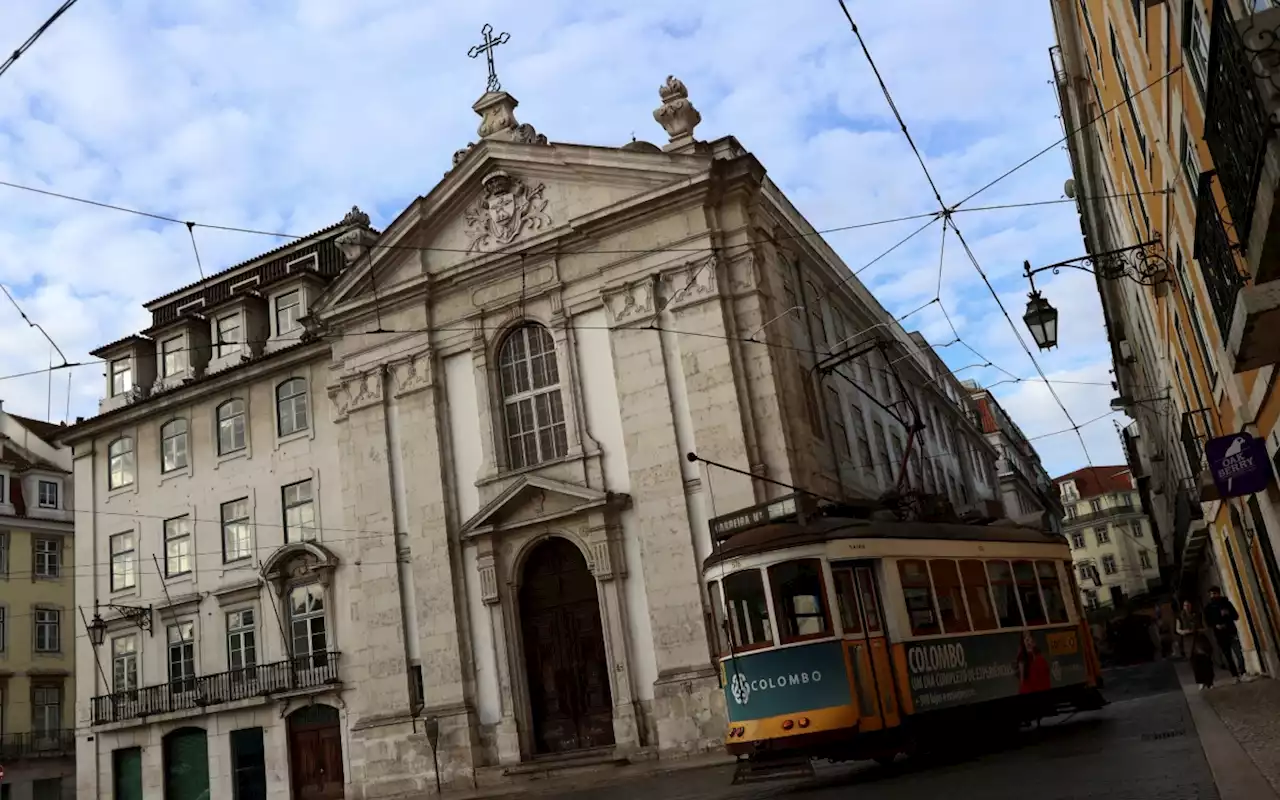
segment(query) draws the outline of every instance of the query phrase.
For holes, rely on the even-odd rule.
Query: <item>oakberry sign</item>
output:
[[[1252,494],[1265,490],[1271,478],[1271,469],[1266,450],[1265,441],[1243,432],[1215,438],[1206,443],[1205,454],[1220,496],[1224,499]]]

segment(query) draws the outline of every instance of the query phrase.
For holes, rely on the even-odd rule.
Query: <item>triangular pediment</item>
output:
[[[597,508],[610,502],[610,493],[541,476],[530,475],[519,478],[462,525],[461,533],[465,537],[522,527],[526,525],[545,522]]]
[[[560,144],[541,145],[486,140],[473,148],[428,194],[415,200],[373,243],[371,257],[359,258],[325,293],[315,309],[322,316],[367,299],[375,285],[379,294],[391,293],[429,275],[438,276],[511,258],[511,253],[552,245],[565,236],[579,236],[600,221],[650,205],[677,188],[688,188],[692,179],[710,174],[711,156]]]

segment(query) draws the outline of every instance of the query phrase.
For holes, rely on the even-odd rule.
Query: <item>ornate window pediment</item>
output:
[[[262,566],[262,575],[273,587],[278,595],[283,595],[289,586],[313,581],[317,581],[327,588],[331,584],[333,572],[339,564],[339,560],[333,552],[323,545],[312,541],[306,541],[287,544],[274,552]]]

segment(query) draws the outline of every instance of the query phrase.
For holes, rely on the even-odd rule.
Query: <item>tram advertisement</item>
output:
[[[904,650],[911,694],[917,711],[949,708],[1084,683],[1087,676],[1084,652],[1078,627],[962,636],[905,643]]]
[[[838,640],[735,656],[720,662],[730,721],[738,721],[766,718],[784,714],[849,704],[851,697],[843,646]]]

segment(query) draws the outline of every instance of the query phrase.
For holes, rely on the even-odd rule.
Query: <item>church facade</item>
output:
[[[721,747],[726,722],[700,562],[711,553],[708,519],[801,488],[830,497],[871,497],[905,483],[948,497],[962,511],[996,495],[995,456],[956,380],[878,304],[734,138],[703,142],[693,135],[700,118],[680,80],[667,79],[655,115],[670,141],[609,147],[554,143],[515,117],[516,99],[496,90],[477,102],[480,140],[458,151],[445,178],[380,231],[356,208],[341,223],[152,302],[153,328],[98,350],[108,365],[102,411],[63,436],[75,451],[77,550],[79,603],[100,602],[103,635],[78,639],[80,797],[112,797],[123,781],[149,793],[183,780],[228,797],[252,781],[271,797],[415,798],[441,783],[457,787],[507,779],[534,758],[597,750],[610,758],[682,756]],[[910,438],[900,420],[916,408],[926,432]]]

